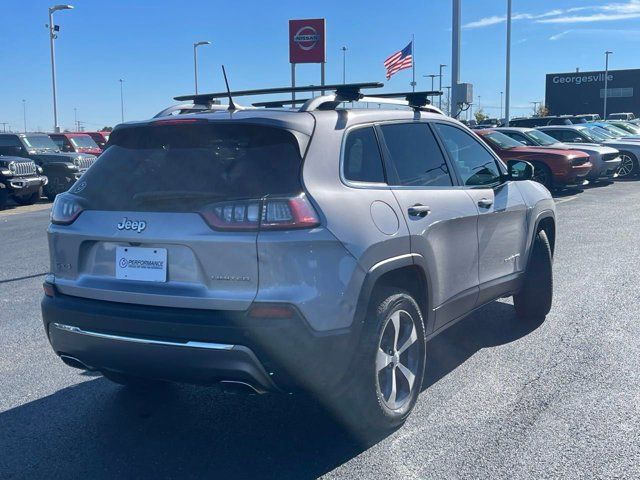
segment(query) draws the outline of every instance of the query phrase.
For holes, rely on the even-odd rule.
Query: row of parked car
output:
[[[67,191],[84,172],[90,167],[106,146],[110,132],[83,132],[81,133],[58,133],[54,134],[34,133],[0,133],[0,209],[4,208],[8,200],[12,199],[18,204],[29,205],[38,201],[43,193],[49,200],[54,201],[57,194]]]
[[[550,189],[583,184],[588,181],[636,176],[640,173],[640,124],[629,120],[587,121],[586,116],[564,116],[560,117],[536,117],[512,120],[508,126],[493,126],[489,128],[480,124],[473,130],[505,161],[515,159],[526,160],[534,165],[534,179]]]

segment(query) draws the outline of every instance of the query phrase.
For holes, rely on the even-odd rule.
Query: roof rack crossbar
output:
[[[290,105],[303,104],[310,99],[298,99],[294,100],[288,99],[270,101],[258,102],[252,103],[252,106],[258,107],[275,108],[280,108],[286,105]]]
[[[441,91],[423,91],[419,92],[401,92],[387,93],[375,94],[371,97],[386,98],[404,98],[408,102],[409,106],[416,108],[423,107],[427,105],[431,104],[429,97],[439,96],[443,95]]]
[[[173,97],[178,101],[193,101],[194,104],[209,105],[214,99],[221,98],[226,98],[230,95],[233,97],[263,95],[286,93],[311,92],[326,90],[334,91],[339,97],[349,101],[361,94],[360,90],[364,89],[379,88],[383,87],[383,84],[379,82],[365,82],[361,83],[321,85],[294,87],[280,87],[264,89],[244,90],[228,92],[228,91],[206,94],[188,95]]]

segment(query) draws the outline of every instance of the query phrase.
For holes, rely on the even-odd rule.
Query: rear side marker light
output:
[[[253,318],[282,318],[289,319],[294,317],[295,313],[292,307],[285,305],[256,304],[252,306],[249,312],[249,316]]]
[[[56,295],[56,289],[55,285],[52,284],[44,281],[43,286],[44,294],[48,297],[55,297]]]

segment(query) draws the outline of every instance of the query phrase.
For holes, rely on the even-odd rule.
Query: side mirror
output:
[[[528,162],[520,160],[509,160],[507,163],[508,170],[510,179],[516,181],[529,180],[533,178],[534,172],[534,168],[532,164]]]

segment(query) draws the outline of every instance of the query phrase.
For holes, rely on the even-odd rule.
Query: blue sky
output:
[[[173,96],[193,91],[192,43],[199,40],[210,40],[213,45],[199,48],[200,92],[222,90],[220,64],[225,64],[233,89],[287,85],[290,81],[286,20],[293,18],[327,18],[327,83],[342,81],[341,45],[347,45],[347,81],[384,81],[383,60],[390,54],[406,45],[413,32],[416,41],[415,54],[418,88],[429,89],[432,81],[421,76],[437,72],[439,63],[450,64],[451,0],[344,1],[213,1],[71,0],[75,10],[56,13],[56,22],[62,28],[56,43],[60,125],[73,128],[75,107],[87,130],[115,124],[120,120],[119,78],[124,79],[125,120],[147,118],[172,103]],[[603,69],[604,51],[612,49],[611,68],[640,68],[640,0],[513,0],[512,93],[513,115],[527,113],[531,102],[544,99],[544,73]],[[40,0],[3,0],[3,24],[0,30],[0,123],[5,121],[14,129],[23,129],[22,98],[27,101],[27,129],[52,129],[51,82],[47,30],[47,7],[54,3]],[[472,83],[487,113],[497,114],[504,85],[504,49],[506,0],[462,0],[463,23],[461,80]],[[319,84],[319,65],[305,65],[298,68],[298,84]],[[384,87],[390,90],[408,89],[412,74],[407,70],[396,74]],[[447,68],[444,83],[449,84]]]

